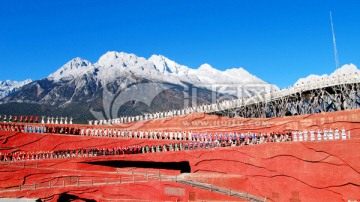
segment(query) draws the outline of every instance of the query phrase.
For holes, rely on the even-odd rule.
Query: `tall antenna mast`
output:
[[[333,45],[334,47],[334,54],[336,69],[340,68],[339,67],[339,62],[337,50],[336,44],[336,40],[335,36],[333,23],[332,18],[332,14],[330,10],[330,18],[332,30]]]

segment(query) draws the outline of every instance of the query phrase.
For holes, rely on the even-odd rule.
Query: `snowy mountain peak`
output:
[[[209,64],[205,63],[206,64],[202,64],[198,69],[198,70],[205,71],[213,71],[217,69],[215,69]]]
[[[214,77],[216,75],[223,72],[221,72],[221,71],[214,68],[210,65],[206,63],[204,64],[203,64],[196,70],[197,74],[200,74],[202,76]]]
[[[76,69],[83,67],[86,67],[91,65],[92,64],[88,61],[78,57],[75,58],[66,63],[61,69],[63,69],[65,71]]]
[[[0,99],[14,92],[23,86],[27,84],[32,82],[32,80],[31,79],[27,79],[23,81],[14,81],[8,80],[4,81],[0,81]]]
[[[91,63],[88,61],[78,57],[76,57],[68,62],[55,72],[49,76],[50,79],[59,80],[63,78],[66,78],[73,77],[80,74],[80,73],[85,72],[87,71],[89,66],[91,66]]]
[[[255,84],[253,83],[262,84],[266,83],[254,75],[251,74],[243,68],[241,67],[239,68],[234,68],[225,70],[224,73],[231,77],[235,79],[237,79],[241,80],[242,83],[248,83]]]
[[[171,67],[174,67],[175,62],[172,61],[165,57],[161,55],[152,55],[148,60],[153,63],[158,70],[162,73],[173,73],[173,71]]]
[[[352,64],[346,64],[344,65],[340,68],[335,70],[330,76],[340,76],[346,74],[353,74],[357,72],[359,75],[360,71],[355,65],[351,63]]]
[[[23,81],[14,81],[8,80],[4,81],[0,81],[0,85],[1,87],[6,86],[20,86],[25,85],[33,81],[31,80],[33,79],[27,79]]]
[[[142,62],[143,62],[147,59],[140,57],[138,57],[134,54],[130,54],[122,52],[110,51],[101,56],[96,64],[97,66],[108,67],[124,67],[135,66],[137,63]]]
[[[244,69],[242,68],[236,68],[228,69],[224,71],[221,71],[215,68],[208,64],[203,64],[196,70],[194,72],[198,77],[202,83],[221,84],[237,84],[235,85],[242,84],[240,85],[247,84],[267,84],[264,81],[251,74]],[[277,89],[276,85],[274,88]]]
[[[181,75],[187,74],[187,73],[189,70],[189,68],[185,66],[178,64],[162,55],[153,55],[147,60],[151,62],[152,62],[159,71],[160,72],[164,74],[168,74],[168,73],[172,74]]]
[[[145,78],[149,80],[160,82],[167,82],[182,85],[186,85],[183,83],[191,83],[197,86],[206,88],[210,85],[215,84],[244,84],[248,83],[255,84],[265,84],[265,82],[241,68],[235,68],[223,71],[217,69],[208,64],[202,64],[198,69],[193,69],[175,62],[162,55],[153,55],[148,59],[123,52],[109,51],[100,57],[96,63],[92,64],[89,62],[80,58],[76,58],[70,61],[58,70],[49,76],[49,79],[53,79],[55,81],[68,81],[86,75],[104,83],[105,84],[119,78],[128,77],[132,75],[138,78]]]
[[[324,74],[320,76],[321,75],[316,75],[312,74],[304,78],[300,78],[293,86],[300,85],[310,82],[313,82],[329,77],[341,76],[345,74],[356,74],[354,73],[360,74],[360,70],[353,64],[346,64],[341,67],[342,68],[337,69],[332,73],[330,75]]]
[[[161,61],[165,62],[172,61],[166,57],[162,55],[158,55],[154,54],[147,60],[152,61]]]
[[[243,68],[241,67],[239,68],[233,68],[225,70],[225,72],[230,74],[234,73],[244,75],[253,75],[251,74]]]

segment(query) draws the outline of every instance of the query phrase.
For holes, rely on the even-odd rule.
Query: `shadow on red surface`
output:
[[[176,170],[180,170],[181,173],[190,173],[191,169],[190,165],[188,161],[174,162],[164,162],[144,161],[128,161],[116,160],[112,160],[110,161],[100,161],[86,162],[82,162],[88,164],[105,166],[117,168],[129,168],[134,167],[138,168],[157,169]]]

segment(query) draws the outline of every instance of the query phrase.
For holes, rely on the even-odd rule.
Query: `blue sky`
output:
[[[335,69],[329,14],[332,10],[339,56],[340,65],[350,63],[360,66],[360,17],[359,13],[360,1],[332,0],[236,0],[221,1],[217,0],[187,0],[177,1],[161,0],[157,1],[123,0],[38,0],[26,1],[26,0],[1,1],[0,12],[0,80],[23,80],[27,78],[38,79],[46,77],[74,57],[80,57],[95,63],[100,56],[108,51],[121,51],[148,58],[153,54],[161,54],[181,64],[195,68],[206,62],[221,70],[234,67],[243,67],[251,73],[268,82],[284,87],[293,84],[298,78],[313,74],[332,73]]]

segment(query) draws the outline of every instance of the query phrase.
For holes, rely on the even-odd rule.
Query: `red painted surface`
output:
[[[134,175],[139,180],[144,179],[143,172],[156,173],[159,169],[135,169],[135,175],[131,174],[132,168],[117,169],[112,167],[88,164],[88,162],[118,160],[160,162],[175,162],[188,161],[191,168],[191,174],[184,175],[184,179],[190,179],[237,191],[241,191],[273,201],[343,201],[360,199],[360,110],[353,110],[331,113],[268,119],[232,119],[201,114],[195,114],[177,118],[172,118],[142,122],[136,124],[137,130],[171,130],[232,131],[280,132],[293,130],[335,128],[344,128],[351,131],[351,139],[314,142],[298,142],[268,143],[257,145],[202,150],[130,155],[44,160],[34,161],[27,161],[24,166],[22,162],[17,162],[10,165],[1,164],[0,169],[0,197],[17,197],[40,198],[56,201],[64,192],[86,199],[94,199],[100,201],[109,201],[117,199],[125,199],[158,201],[171,200],[205,200],[240,201],[237,198],[173,182],[161,182],[156,179],[152,179],[142,182],[89,186],[77,186],[78,179],[82,182],[90,183],[91,179],[96,182],[103,180],[114,181],[121,177],[129,182]],[[128,139],[99,137],[89,137],[47,134],[29,134],[0,131],[1,152],[18,151],[41,151],[101,147],[112,147],[129,145],[164,144],[170,140]],[[36,183],[43,185],[49,182],[53,185],[60,185],[65,182],[66,186],[61,188],[39,188],[35,190],[18,190],[19,184],[28,185]],[[160,169],[162,175],[178,175],[179,171]],[[122,128],[131,127],[135,124],[123,124],[115,127]],[[168,192],[177,193],[175,188],[183,188],[179,195],[172,195]]]

